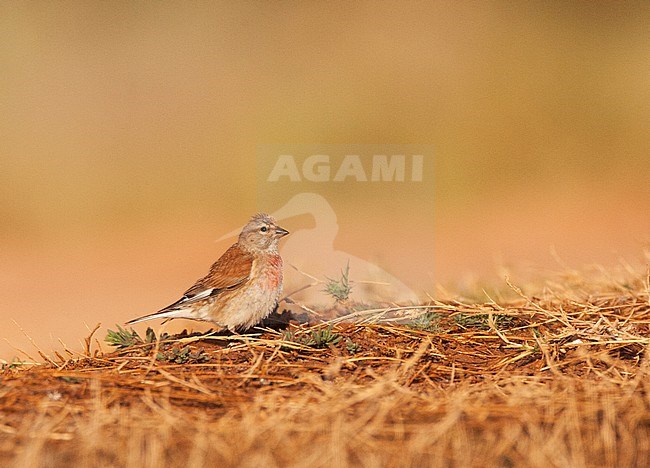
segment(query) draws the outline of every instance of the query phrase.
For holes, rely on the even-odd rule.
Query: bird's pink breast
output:
[[[269,255],[265,260],[262,274],[266,276],[267,284],[270,289],[275,289],[281,287],[283,277],[282,276],[282,260],[280,256],[276,254],[277,255]]]

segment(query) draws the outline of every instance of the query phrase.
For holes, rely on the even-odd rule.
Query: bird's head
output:
[[[239,236],[239,245],[252,252],[277,252],[279,239],[288,234],[288,231],[278,226],[274,218],[264,213],[260,213],[253,216],[249,222],[243,228]]]

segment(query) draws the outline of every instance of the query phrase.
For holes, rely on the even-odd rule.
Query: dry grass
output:
[[[331,321],[335,344],[314,341],[314,329],[322,330],[324,325],[291,325],[289,332],[266,329],[257,334],[242,336],[176,336],[169,340],[138,344],[109,354],[88,347],[83,357],[46,356],[46,363],[34,366],[5,366],[0,379],[0,458],[19,466],[570,466],[650,466],[650,300],[647,274],[628,274],[587,279],[584,275],[569,274],[548,283],[532,297],[511,285],[513,299],[472,303],[459,299],[430,303],[418,308],[378,309]]]

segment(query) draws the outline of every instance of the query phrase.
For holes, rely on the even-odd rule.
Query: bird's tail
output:
[[[162,318],[172,319],[173,318],[188,318],[187,309],[168,309],[166,308],[154,313],[142,316],[131,320],[126,322],[126,324],[133,324],[148,320]]]

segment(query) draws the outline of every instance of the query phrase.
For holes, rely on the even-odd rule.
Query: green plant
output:
[[[161,351],[156,355],[156,360],[179,364],[192,363],[200,363],[210,361],[210,356],[201,348],[193,352],[189,346],[182,347],[184,348],[174,347],[166,351]]]
[[[346,338],[346,347],[347,351],[351,354],[355,354],[360,351],[360,345],[356,343],[349,338]]]
[[[333,327],[331,325],[326,328],[322,328],[314,330],[307,334],[297,334],[292,331],[288,330],[283,333],[283,338],[284,340],[315,348],[323,348],[339,343],[343,337],[340,334],[333,331]]]
[[[15,369],[32,364],[34,363],[32,363],[20,360],[18,357],[14,357],[11,362],[8,362],[4,360],[0,360],[1,364],[0,369],[4,371],[4,370],[9,369]]]
[[[334,331],[331,325],[328,327],[323,329],[315,330],[311,331],[311,338],[308,343],[308,345],[318,348],[322,348],[337,344],[342,338],[342,336]]]
[[[159,340],[158,338],[157,338],[155,333],[151,327],[148,327],[145,333],[145,338],[144,342],[148,344],[153,343],[154,343],[158,340],[161,341],[165,341],[171,338],[169,334],[164,332],[160,334]]]
[[[426,312],[413,320],[408,326],[415,329],[432,332],[437,332],[441,331],[440,322],[443,316],[436,312]]]
[[[327,282],[324,291],[331,296],[338,302],[342,302],[348,299],[352,290],[352,283],[349,279],[349,260],[344,271],[342,269],[340,279],[326,278]]]
[[[135,345],[152,344],[158,340],[155,333],[151,327],[146,328],[145,337],[144,341],[131,327],[130,331],[124,329],[119,325],[117,325],[117,332],[109,329],[105,341],[111,345],[121,349],[127,348]],[[169,339],[171,337],[166,333],[162,333],[160,336],[159,341],[164,341]]]
[[[117,347],[118,349],[122,349],[141,344],[144,342],[137,333],[131,327],[130,331],[123,329],[118,323],[117,328],[117,332],[109,329],[105,340],[109,345]]]

